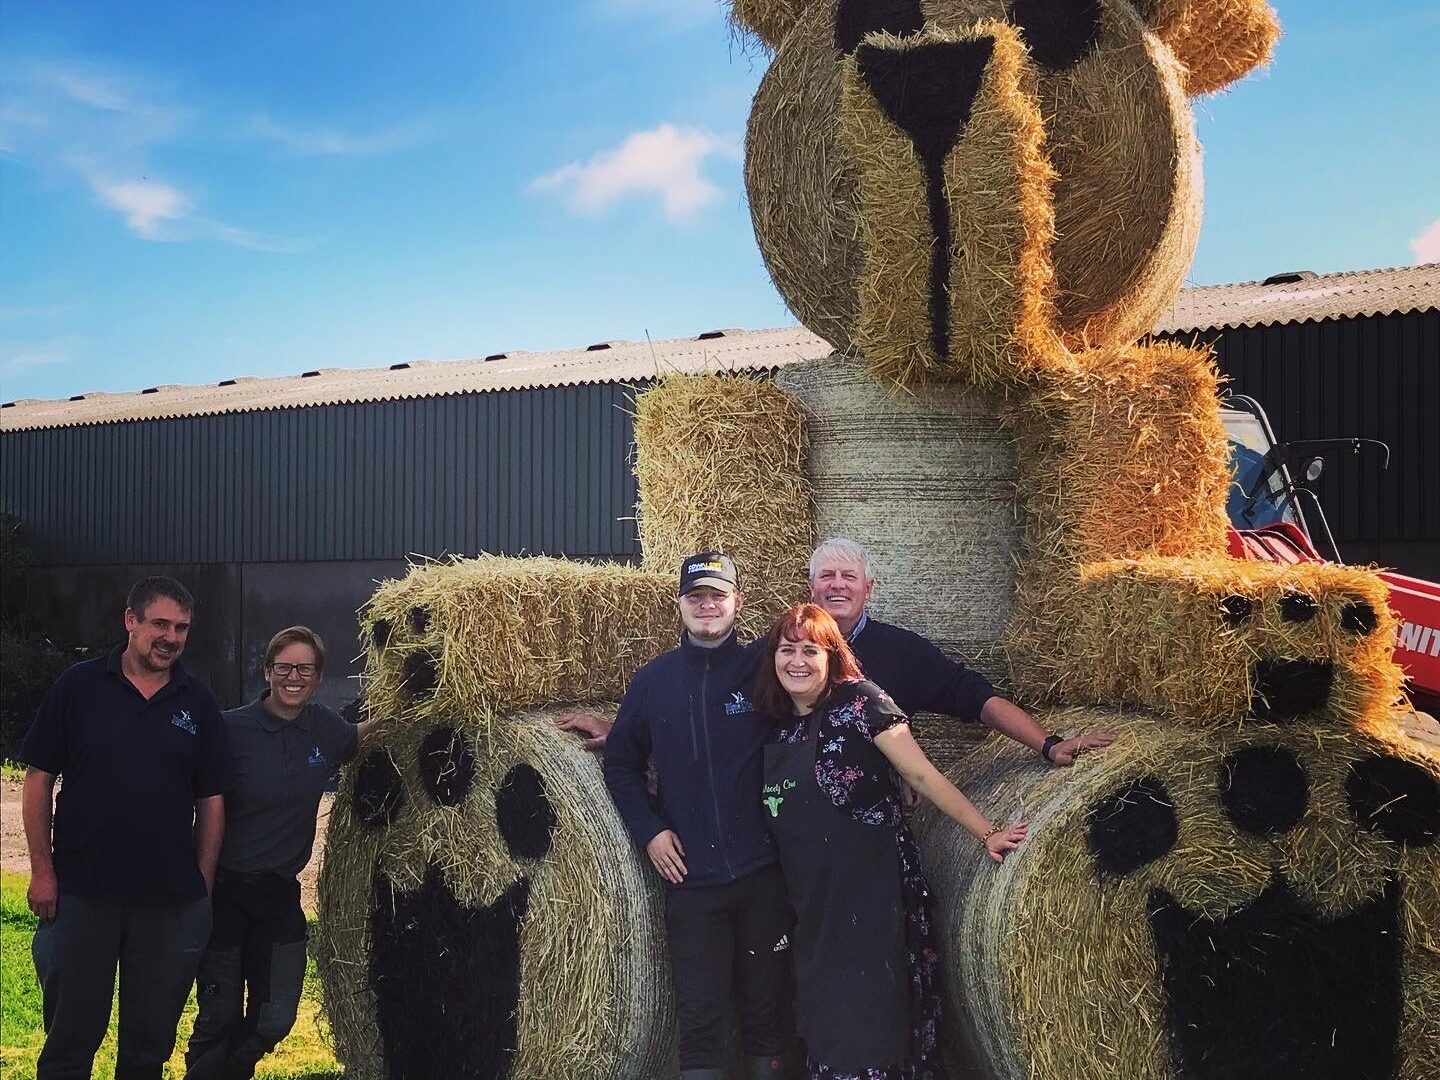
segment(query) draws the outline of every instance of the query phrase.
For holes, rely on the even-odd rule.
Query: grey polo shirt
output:
[[[235,778],[233,788],[226,792],[226,825],[219,868],[236,873],[266,872],[287,876],[297,875],[309,860],[313,847],[319,801],[334,770],[355,757],[358,741],[357,728],[327,706],[310,702],[293,722],[284,720],[264,709],[263,698],[223,714]]]

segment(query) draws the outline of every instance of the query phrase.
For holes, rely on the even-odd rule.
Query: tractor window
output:
[[[1227,498],[1226,512],[1232,526],[1241,529],[1253,529],[1283,521],[1299,524],[1293,503],[1286,500],[1286,475],[1283,469],[1272,473],[1265,485],[1265,489],[1247,508],[1247,495],[1253,491],[1262,474],[1266,454],[1273,447],[1265,428],[1257,417],[1243,410],[1222,407],[1221,415],[1230,441],[1232,481]]]
[[[1295,514],[1288,502],[1282,508],[1281,501],[1284,497],[1284,486],[1279,471],[1271,474],[1263,494],[1247,505],[1247,493],[1253,491],[1263,469],[1265,455],[1231,441],[1231,462],[1233,479],[1227,496],[1226,513],[1232,525],[1241,529],[1252,529],[1282,521],[1295,522]]]

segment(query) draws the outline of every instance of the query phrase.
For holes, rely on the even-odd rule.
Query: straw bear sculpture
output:
[[[733,0],[733,20],[775,54],[754,102],[747,144],[747,184],[757,238],[775,282],[796,314],[838,352],[789,385],[854,377],[887,389],[898,413],[919,401],[966,416],[991,407],[1010,452],[1020,539],[1004,591],[1006,680],[1052,730],[1117,729],[1117,744],[1067,770],[1049,769],[1016,744],[990,738],[950,771],[994,821],[1024,812],[1034,824],[1022,852],[996,869],[944,818],[918,819],[944,939],[951,1071],[996,1080],[1426,1079],[1440,1075],[1440,756],[1398,734],[1388,716],[1401,688],[1384,585],[1369,571],[1341,566],[1276,567],[1227,557],[1223,508],[1229,475],[1212,358],[1174,345],[1135,345],[1174,298],[1192,257],[1199,221],[1198,155],[1188,97],[1221,89],[1267,60],[1279,28],[1261,0]],[[750,596],[749,631],[800,594],[817,518],[838,526],[806,438],[832,422],[774,383],[730,376],[675,377],[636,400],[636,461],[644,558],[640,568],[489,557],[423,566],[381,587],[363,614],[369,708],[388,719],[377,741],[347,773],[330,825],[316,941],[338,1056],[356,1078],[646,1078],[673,1068],[671,1010],[655,876],[641,864],[603,789],[597,762],[549,722],[561,704],[616,702],[636,668],[675,641],[674,569],[685,553],[716,545],[735,555]],[[895,426],[877,412],[864,429],[880,440]],[[934,535],[927,551],[942,560],[954,537]],[[847,531],[879,550],[886,536]]]

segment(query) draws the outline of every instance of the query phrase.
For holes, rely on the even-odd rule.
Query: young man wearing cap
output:
[[[782,1056],[794,1039],[787,940],[791,914],[773,840],[762,816],[763,746],[770,728],[754,710],[749,695],[762,650],[742,648],[733,627],[743,601],[732,560],[717,552],[700,552],[681,563],[678,607],[684,629],[680,645],[637,671],[604,746],[604,780],[629,831],[666,883],[666,926],[676,994],[680,1073],[685,1080],[724,1080],[726,1022],[732,997],[739,1017],[748,1077],[778,1077]],[[647,786],[647,763],[658,778],[653,796]]]
[[[978,720],[1044,756],[1052,764],[1069,766],[1081,752],[1110,745],[1115,736],[1103,731],[1067,738],[1051,734],[1023,709],[997,694],[985,677],[945,655],[934,643],[912,631],[871,618],[865,608],[875,584],[868,553],[859,543],[840,537],[823,541],[813,552],[809,566],[810,597],[833,616],[869,679],[884,689],[907,715],[925,711],[972,721]]]

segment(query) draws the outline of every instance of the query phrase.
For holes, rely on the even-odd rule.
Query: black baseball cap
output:
[[[720,552],[704,551],[688,557],[681,563],[679,593],[681,597],[696,588],[704,586],[714,588],[727,593],[735,591],[738,587],[737,573],[732,559]]]

